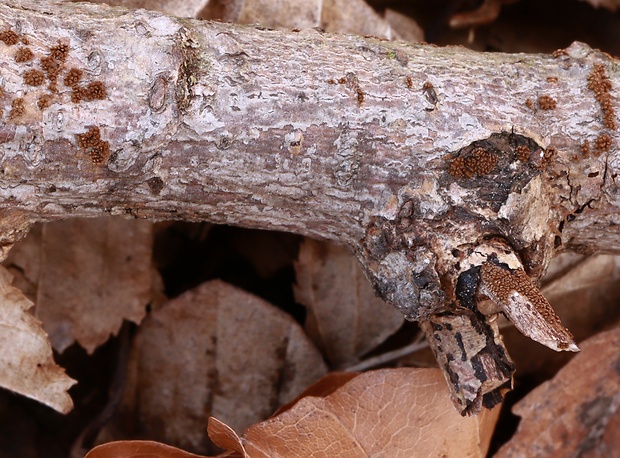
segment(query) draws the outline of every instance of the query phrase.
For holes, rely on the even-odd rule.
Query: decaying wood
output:
[[[515,270],[506,269],[486,261],[481,268],[480,291],[495,302],[505,314],[523,334],[557,351],[569,350],[574,351],[579,351],[570,332],[562,326],[560,321],[549,303],[527,275],[520,267]]]
[[[558,249],[619,251],[620,194],[615,180],[620,163],[616,125],[620,65],[609,56],[578,43],[553,55],[491,54],[322,33],[318,30],[287,31],[173,18],[142,10],[133,11],[96,5],[10,0],[0,5],[0,157],[1,230],[4,252],[33,222],[116,213],[136,218],[200,220],[293,232],[340,242],[355,251],[380,296],[425,327],[460,411],[471,413],[498,400],[511,381],[512,365],[492,321],[499,309],[487,306],[477,273],[486,262],[538,279]]]

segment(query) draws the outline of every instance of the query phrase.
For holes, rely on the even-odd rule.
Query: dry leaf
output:
[[[84,458],[206,458],[206,457],[189,453],[161,443],[149,441],[119,441],[98,446],[91,450]]]
[[[542,292],[549,301],[558,296],[567,294],[577,290],[593,287],[620,278],[620,257],[613,255],[596,255],[584,258],[580,262],[576,262],[571,268],[563,272],[542,288]]]
[[[321,27],[330,32],[339,33],[346,33],[390,39],[394,39],[394,34],[389,24],[371,7],[363,0],[323,0],[322,4],[321,19]]]
[[[326,369],[321,356],[305,336],[302,329],[290,316],[261,299],[216,279],[203,284],[170,301],[144,321],[136,338],[129,388],[115,428],[131,436],[127,423],[140,425],[140,430],[134,432],[141,437],[162,440],[200,453],[207,449],[206,423],[209,415],[215,415],[223,419],[237,431],[241,431],[250,425],[267,417],[280,405],[291,400],[307,386],[325,374]],[[110,429],[102,438],[106,439],[124,437]]]
[[[308,313],[306,320],[306,331],[315,344],[323,350],[332,365],[342,367],[358,361],[360,357],[376,347],[400,328],[404,320],[401,313],[378,298],[355,257],[345,249],[334,244],[306,239],[300,247],[298,260],[295,264],[296,276],[296,285],[294,289],[296,301],[306,306]]]
[[[293,0],[245,0],[241,2],[229,2],[242,4],[235,21],[241,23],[257,23],[268,26],[279,27],[299,28],[299,29],[315,27],[319,25],[321,6],[321,0],[307,0],[303,1]]]
[[[236,453],[244,458],[249,458],[239,437],[235,431],[227,425],[214,417],[210,417],[208,423],[208,434],[215,444],[222,449]]]
[[[211,2],[203,11],[200,17],[206,19],[214,19],[226,22],[261,24],[270,27],[305,28],[320,27],[329,32],[358,34],[390,39],[400,38],[392,29],[387,21],[363,0],[312,0],[308,1],[290,0],[232,0],[224,2],[220,1]]]
[[[37,288],[37,283],[39,275],[41,248],[40,244],[41,234],[43,224],[37,223],[32,226],[25,238],[17,242],[9,252],[7,257],[2,263],[9,271],[13,276],[13,285],[19,289],[25,294],[27,298],[33,302],[36,300]]]
[[[361,374],[325,397],[305,397],[289,410],[264,422],[250,427],[241,438],[236,437],[217,420],[210,420],[209,427],[214,442],[231,450],[241,451],[251,458],[339,457],[343,458],[366,457],[403,457],[450,456],[485,457],[499,410],[485,411],[478,417],[461,417],[453,408],[441,372],[436,369],[384,369]]]
[[[359,375],[359,372],[330,372],[307,388],[294,399],[288,403],[282,406],[275,412],[273,416],[278,415],[288,410],[301,399],[308,396],[319,397],[325,397],[341,387],[343,385]]]
[[[87,0],[91,3],[104,3],[113,6],[121,6],[127,8],[135,9],[142,8],[161,12],[165,14],[182,17],[196,18],[205,7],[209,4],[209,0]],[[76,2],[84,0],[71,0]]]
[[[546,271],[544,276],[541,280],[543,288],[552,282],[558,279],[580,263],[588,256],[570,251],[566,251],[552,258]]]
[[[16,288],[11,286],[12,276],[4,267],[0,266],[0,368],[0,386],[40,402],[64,414],[72,409],[73,403],[66,391],[76,382],[65,374],[65,370],[54,364],[52,350],[47,336],[36,319],[27,311],[33,304]]]
[[[272,27],[307,28],[316,27],[320,25],[321,6],[322,0],[309,0],[305,1],[291,0],[230,0],[225,2],[219,1],[212,2],[202,11],[201,18],[219,20],[224,22],[249,23]]]
[[[551,457],[570,456],[607,457],[620,455],[619,441],[620,433],[620,348],[620,327],[597,335],[581,344],[581,352],[552,379],[536,388],[513,408],[513,412],[522,418],[517,433],[498,453],[496,457]]]
[[[319,380],[310,386],[292,401],[279,408],[273,416],[277,416],[293,407],[300,400],[308,396],[321,397],[327,396],[335,391],[351,380],[359,375],[359,373],[349,372],[333,372],[327,374]],[[220,448],[238,453],[245,458],[248,457],[240,438],[232,428],[214,417],[210,417],[208,424],[208,435]]]
[[[519,0],[483,0],[481,4],[474,9],[454,14],[450,18],[449,23],[451,27],[456,28],[474,27],[489,24],[495,21],[500,14],[503,4],[508,3],[513,3]]]
[[[384,18],[393,30],[395,39],[407,41],[414,43],[417,42],[424,42],[424,31],[415,20],[410,17],[392,9],[388,8],[384,11]]]
[[[231,0],[225,1],[193,0],[88,0],[94,3],[104,3],[114,6],[122,6],[128,8],[144,8],[175,16],[208,19],[245,24],[259,24],[270,27],[282,27],[302,29],[320,27],[330,32],[339,33],[348,33],[417,42],[423,41],[424,33],[413,19],[394,10],[387,9],[383,18],[363,0]]]
[[[90,353],[107,340],[111,334],[117,334],[124,318],[139,324],[145,314],[145,308],[151,298],[151,280],[152,222],[107,217],[99,219],[74,219],[44,224],[15,246],[5,264],[20,269],[35,295],[36,315],[43,323],[54,348],[61,352],[76,341]]]

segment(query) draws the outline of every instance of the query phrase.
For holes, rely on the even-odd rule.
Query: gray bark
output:
[[[476,275],[468,285],[464,275],[491,261],[514,273],[521,268],[536,281],[558,249],[619,251],[617,173],[620,164],[615,112],[619,107],[620,65],[609,56],[578,43],[555,55],[495,54],[322,33],[318,30],[286,31],[173,18],[142,10],[133,11],[96,5],[12,0],[0,4],[0,103],[3,110],[0,125],[0,230],[5,251],[35,221],[117,214],[139,218],[202,221],[290,231],[347,245],[358,256],[379,294],[413,320],[422,320],[461,412],[475,412],[483,405],[492,405],[510,385],[512,366],[491,318],[497,309],[481,310],[482,298]],[[456,331],[432,325],[447,321],[463,327],[462,337],[476,335],[471,344],[459,345]],[[456,373],[444,367],[457,350],[463,359]],[[82,72],[78,82],[67,77],[73,68]],[[449,348],[436,344],[447,331]],[[23,48],[32,50],[32,60],[25,60]],[[459,396],[465,386],[471,394]]]

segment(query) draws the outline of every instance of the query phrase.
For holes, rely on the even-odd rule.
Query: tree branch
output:
[[[553,56],[475,53],[461,48],[442,48],[323,33],[317,30],[286,31],[173,18],[152,12],[82,4],[9,0],[0,5],[0,157],[1,239],[6,250],[33,222],[116,213],[138,218],[200,220],[293,232],[346,244],[357,254],[379,294],[413,320],[421,320],[441,363],[459,352],[473,372],[445,371],[459,410],[472,413],[510,384],[511,364],[499,336],[490,323],[499,309],[482,307],[490,287],[480,288],[479,269],[486,264],[498,268],[482,270],[520,278],[520,268],[536,281],[555,253],[563,249],[619,251],[620,237],[617,232],[619,194],[615,181],[620,163],[616,125],[620,68],[612,57],[577,43]],[[437,348],[437,322],[454,321],[450,348]],[[477,333],[486,344],[459,345],[455,327],[464,326],[461,338]],[[463,402],[457,391],[471,374],[480,381]],[[506,301],[503,310],[535,320],[546,320],[510,307]],[[517,297],[509,290],[490,299]]]

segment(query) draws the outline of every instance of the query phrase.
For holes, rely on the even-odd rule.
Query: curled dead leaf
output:
[[[125,397],[118,416],[99,439],[108,440],[135,436],[160,440],[200,453],[210,450],[205,426],[209,415],[219,416],[235,430],[242,431],[250,425],[268,417],[276,408],[297,396],[303,389],[326,373],[326,368],[320,355],[291,316],[253,295],[218,280],[214,280],[202,284],[163,305],[145,320],[136,337]],[[126,424],[140,425],[135,432],[124,428]]]
[[[341,457],[368,457],[457,456],[484,457],[486,453],[499,410],[486,411],[477,417],[463,418],[453,409],[441,372],[436,369],[386,369],[364,373],[352,379],[324,397],[304,397],[288,410],[266,421],[252,426],[240,438],[217,420],[210,420],[211,439],[219,445],[252,458]]]
[[[540,385],[513,407],[513,412],[523,418],[515,435],[495,456],[499,458],[532,456],[541,457],[580,456],[602,457],[616,456],[619,450],[620,424],[620,393],[617,388],[620,384],[620,328],[614,329],[597,335],[581,343],[581,352],[576,356],[551,380]]]
[[[404,320],[403,316],[400,312],[377,297],[371,285],[355,257],[344,248],[331,243],[305,239],[300,248],[298,260],[295,264],[296,282],[294,289],[296,300],[307,307],[306,331],[315,344],[322,349],[333,366],[342,367],[355,363],[366,353],[372,350],[400,328]]]
[[[200,13],[200,18],[248,24],[261,24],[262,26],[304,29],[320,27],[329,32],[338,33],[349,33],[390,39],[416,37],[410,31],[404,32],[404,28],[411,24],[415,21],[391,14],[389,18],[383,18],[367,3],[363,0],[310,0],[306,1],[290,0],[230,0],[225,2],[219,1],[210,2]],[[397,28],[403,28],[403,37],[391,27],[390,21],[394,21]]]
[[[67,391],[76,382],[65,374],[65,370],[54,363],[52,349],[47,336],[37,320],[27,311],[33,304],[16,288],[11,286],[12,276],[4,267],[0,265],[0,368],[0,386],[40,402],[62,413],[66,413],[72,409],[73,403]]]
[[[209,4],[209,0],[88,0],[92,3],[104,3],[113,6],[121,6],[127,8],[135,9],[142,8],[160,12],[174,16],[194,18],[198,16],[201,11]],[[83,1],[81,0],[70,0],[73,1]]]
[[[234,430],[221,421],[214,417],[210,417],[208,423],[208,434],[212,441],[220,448],[240,454],[244,458],[249,457],[240,438]]]
[[[53,222],[38,226],[11,251],[5,265],[15,267],[24,278],[21,283],[27,283],[36,303],[36,316],[42,321],[54,348],[61,352],[76,341],[90,353],[118,332],[124,319],[138,323],[144,318],[146,306],[151,297],[151,273],[152,223],[138,220],[127,220],[123,218],[103,218],[99,219],[75,219]]]
[[[207,457],[190,453],[168,445],[152,441],[119,441],[100,445],[94,448],[84,456],[87,458],[207,458]]]

